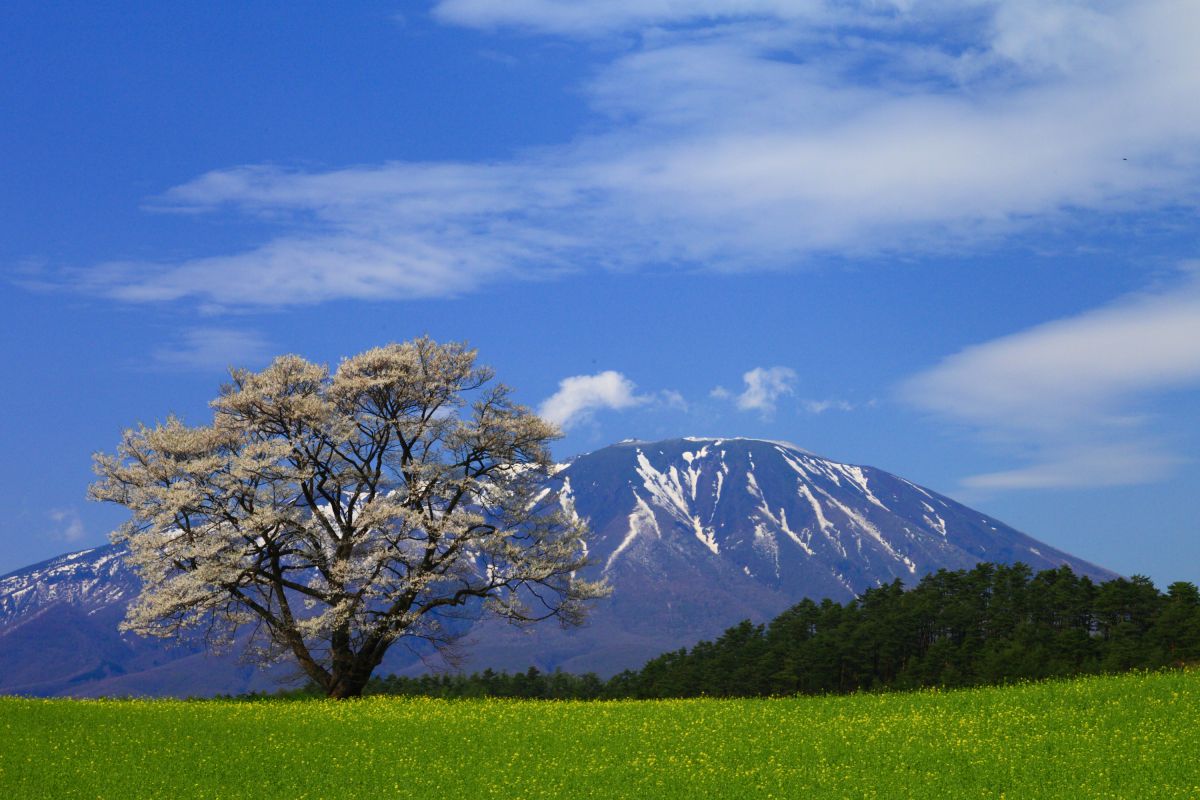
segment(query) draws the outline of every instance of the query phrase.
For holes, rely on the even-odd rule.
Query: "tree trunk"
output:
[[[367,682],[366,678],[360,679],[349,676],[343,676],[332,681],[327,691],[327,698],[339,700],[360,697]]]
[[[374,670],[380,663],[387,648],[387,644],[376,641],[357,654],[346,651],[335,655],[329,681],[326,687],[327,697],[331,699],[344,699],[360,697]]]

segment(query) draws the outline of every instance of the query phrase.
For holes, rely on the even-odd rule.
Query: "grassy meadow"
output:
[[[1135,674],[965,690],[777,699],[572,702],[372,697],[357,701],[85,701],[0,698],[0,798],[702,798],[908,798],[1027,797],[1200,798],[1200,671]]]

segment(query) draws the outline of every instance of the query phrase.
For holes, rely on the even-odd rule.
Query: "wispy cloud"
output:
[[[567,430],[588,419],[598,410],[623,410],[651,402],[652,397],[637,394],[635,384],[619,372],[610,370],[591,375],[570,376],[560,381],[558,390],[539,406],[539,416]],[[672,393],[681,400],[677,393]]]
[[[50,510],[47,515],[53,526],[50,536],[54,539],[70,543],[81,541],[86,535],[85,527],[77,510],[73,508],[59,508]]]
[[[971,477],[965,483],[980,488],[1024,488],[1108,485],[1154,481],[1180,460],[1151,435],[1138,403],[1157,393],[1200,385],[1200,274],[1192,272],[1178,285],[1132,295],[1111,305],[965,349],[905,383],[900,392],[913,405],[974,427],[988,438],[1014,444],[1029,453],[1032,464],[1013,470]]]
[[[675,390],[663,390],[658,393],[655,399],[660,406],[667,409],[684,412],[690,411],[690,405],[682,394]]]
[[[1039,460],[1019,468],[972,476],[962,481],[965,487],[983,490],[1004,490],[1102,487],[1150,483],[1164,477],[1183,460],[1151,442],[1126,441],[1109,444],[1071,444],[1056,448],[1042,446]]]
[[[805,411],[811,414],[822,414],[829,411],[837,411],[848,412],[856,410],[858,406],[848,401],[836,399],[829,399],[817,400],[809,399],[801,402],[801,408]]]
[[[738,409],[745,411],[756,411],[768,417],[775,413],[778,400],[784,396],[793,394],[797,375],[793,369],[781,365],[769,368],[759,367],[747,371],[743,376],[745,390],[734,399]]]
[[[155,369],[207,371],[224,370],[230,367],[245,367],[254,366],[268,358],[271,350],[269,342],[260,334],[254,331],[217,327],[195,327],[180,331],[175,342],[157,347],[151,352],[148,366]]]
[[[810,25],[819,24],[863,22],[901,10],[911,12],[923,6],[927,10],[940,5],[943,9],[950,4],[907,0],[876,2],[840,2],[825,0],[634,0],[594,0],[584,3],[573,0],[441,0],[435,8],[435,15],[447,22],[483,28],[514,27],[585,38],[622,32],[671,26],[702,25],[741,20],[759,19]],[[975,1],[963,5],[986,5]]]
[[[585,88],[600,133],[492,163],[390,163],[319,172],[252,166],[218,170],[165,193],[158,207],[199,212],[229,209],[276,226],[274,235],[253,249],[175,262],[107,263],[69,276],[77,288],[137,303],[190,299],[230,306],[305,304],[340,298],[416,298],[467,293],[494,282],[593,268],[675,265],[741,271],[793,265],[819,254],[855,255],[961,246],[1065,213],[1152,209],[1196,198],[1200,180],[1200,5],[1182,0],[1145,0],[1086,5],[1067,0],[909,0],[890,2],[683,0],[443,0],[435,13],[446,22],[483,27],[506,26],[560,36],[608,38],[610,57]]]

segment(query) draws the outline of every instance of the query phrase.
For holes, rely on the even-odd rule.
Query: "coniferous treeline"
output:
[[[984,564],[967,571],[937,571],[906,592],[900,581],[870,590],[848,604],[804,600],[764,626],[744,621],[713,641],[658,656],[636,671],[624,671],[605,681],[592,674],[543,673],[534,668],[515,674],[487,671],[471,674],[372,678],[366,692],[455,698],[483,696],[560,699],[651,698],[709,696],[742,697],[987,684],[1144,668],[1160,668],[1200,661],[1200,593],[1195,585],[1181,581],[1160,593],[1147,577],[1121,578],[1097,584],[1065,567],[1033,574],[1029,566]]]

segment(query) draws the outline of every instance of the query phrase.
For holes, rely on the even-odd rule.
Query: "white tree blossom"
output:
[[[254,624],[256,652],[269,659],[290,658],[332,697],[356,696],[393,642],[413,636],[445,648],[454,637],[441,622],[474,603],[515,622],[557,617],[565,624],[581,622],[587,601],[605,595],[608,587],[576,576],[586,562],[586,525],[556,503],[538,502],[552,466],[547,445],[558,429],[510,399],[510,391],[464,345],[421,339],[369,350],[342,362],[336,372],[293,355],[281,356],[260,373],[237,369],[214,401],[212,425],[191,428],[173,417],[163,424],[126,430],[115,455],[97,454],[91,498],[125,505],[133,515],[112,537],[124,545],[144,585],[122,626],[143,635],[175,636],[184,628],[204,627],[215,641],[228,643],[242,626]]]

